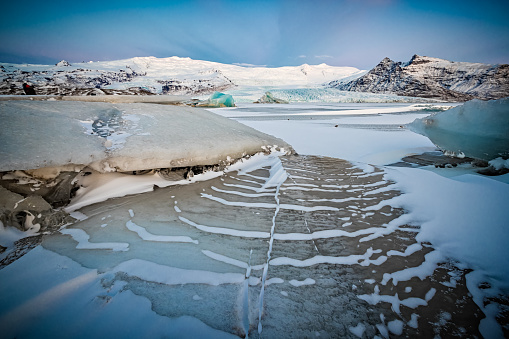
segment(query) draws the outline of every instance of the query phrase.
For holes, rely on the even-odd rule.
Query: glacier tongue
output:
[[[418,119],[409,124],[409,128],[415,132],[426,136],[436,145],[443,150],[489,161],[498,157],[509,158],[509,97],[497,100],[487,101],[473,100],[449,110],[435,113],[427,117]]]

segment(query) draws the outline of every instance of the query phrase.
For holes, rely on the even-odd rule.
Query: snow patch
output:
[[[293,286],[297,287],[309,285],[312,285],[316,283],[314,279],[308,278],[304,279],[306,280],[301,281],[297,280],[293,280],[293,279],[288,282]]]

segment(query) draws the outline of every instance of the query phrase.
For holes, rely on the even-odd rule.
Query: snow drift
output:
[[[446,111],[434,113],[428,117],[417,119],[409,125],[410,130],[428,137],[436,146],[445,151],[458,155],[463,155],[488,161],[498,157],[509,158],[509,97],[497,100],[487,101],[474,100]]]

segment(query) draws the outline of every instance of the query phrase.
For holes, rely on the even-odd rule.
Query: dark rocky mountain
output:
[[[431,98],[446,101],[466,101],[477,98],[482,100],[495,99],[509,96],[509,64],[493,65],[477,63],[455,62],[436,58],[414,55],[408,63],[397,62],[385,57],[381,62],[366,74],[354,80],[347,82],[341,80],[330,82],[328,86],[347,91],[393,94],[416,97]]]

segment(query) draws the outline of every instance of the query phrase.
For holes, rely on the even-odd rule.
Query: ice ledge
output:
[[[140,103],[119,103],[48,101],[0,101],[0,117],[7,128],[0,130],[0,142],[3,146],[0,152],[0,171],[25,170],[60,167],[69,165],[88,166],[99,172],[132,171],[161,168],[188,167],[204,165],[214,165],[225,161],[257,153],[269,147],[283,149],[292,154],[293,149],[284,141],[203,109],[168,105],[156,105]]]

